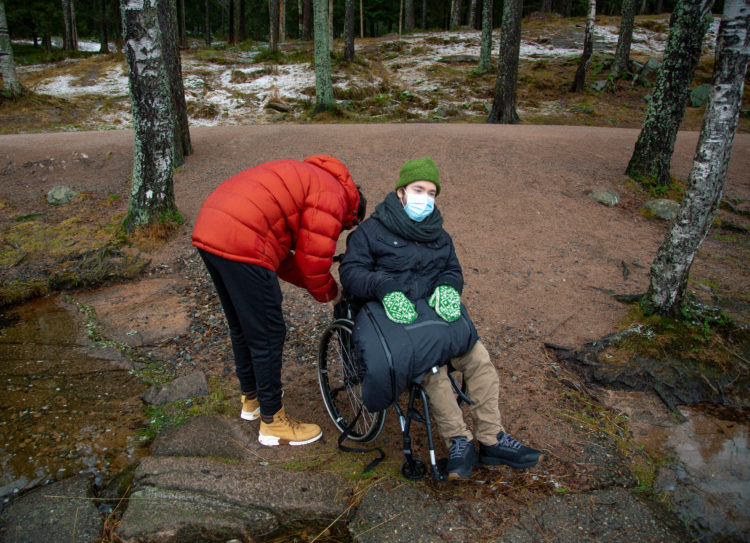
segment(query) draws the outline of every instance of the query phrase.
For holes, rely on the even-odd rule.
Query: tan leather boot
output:
[[[250,420],[250,421],[258,419],[260,416],[260,405],[257,397],[250,399],[243,395],[241,397],[242,405],[241,418],[245,420]]]
[[[284,406],[273,416],[273,422],[269,424],[261,420],[259,435],[259,441],[262,445],[269,446],[276,446],[282,444],[287,444],[292,446],[303,445],[314,442],[322,436],[322,432],[319,426],[315,424],[303,423],[294,419],[285,413]]]

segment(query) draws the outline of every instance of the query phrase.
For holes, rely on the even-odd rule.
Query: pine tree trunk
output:
[[[415,19],[414,0],[405,0],[405,27],[404,29],[406,33],[410,33],[414,31],[415,25]]]
[[[333,20],[334,0],[328,0],[328,11],[327,9],[328,16],[328,26],[329,48],[329,53],[334,50],[334,37]]]
[[[285,41],[287,36],[286,25],[286,0],[280,0],[279,11],[279,41],[281,42]]]
[[[107,29],[106,4],[107,0],[99,0],[100,16],[100,53],[107,54],[109,53]]]
[[[205,0],[204,7],[204,19],[205,17],[204,26],[204,37],[206,46],[209,47],[211,46],[211,37],[210,14],[210,0]]]
[[[460,17],[462,9],[462,0],[453,0],[451,13],[450,24],[450,30],[454,30],[458,28],[460,24]]]
[[[178,0],[177,2],[178,16],[177,14],[178,28],[178,45],[180,49],[186,48],[187,44],[185,20],[185,7],[184,0]]]
[[[492,109],[488,118],[488,123],[515,124],[520,120],[516,110],[516,98],[521,32],[521,20],[523,8],[523,0],[505,0],[503,10],[499,50],[498,73]]]
[[[482,13],[482,28],[479,62],[477,72],[484,73],[489,72],[491,60],[492,36],[492,30],[493,0],[483,0]]]
[[[422,30],[426,32],[427,26],[427,0],[422,0]]]
[[[658,72],[654,88],[638,140],[626,171],[627,175],[637,180],[652,180],[662,186],[671,185],[670,170],[670,163],[678,130],[684,115],[690,85],[700,56],[703,38],[708,27],[710,12],[713,0],[679,0],[672,17],[673,22],[666,47],[662,64]]]
[[[228,0],[228,44],[235,45],[237,42],[235,27],[236,16],[235,9],[235,0]]]
[[[316,103],[315,114],[331,109],[334,104],[329,43],[328,8],[328,0],[313,0],[314,22],[314,53],[316,88]]]
[[[596,13],[596,0],[589,0],[588,5],[588,14],[584,37],[584,44],[582,56],[579,63],[571,90],[573,92],[579,93],[583,91],[585,84],[586,75],[588,70],[593,52],[593,36]]]
[[[355,35],[355,17],[354,10],[355,12],[354,0],[345,0],[345,40],[344,57],[347,62],[353,62],[355,51],[354,47]]]
[[[77,32],[75,16],[74,0],[62,0],[62,8],[64,23],[63,48],[67,51],[78,51],[77,36]]]
[[[173,218],[177,212],[174,199],[173,183],[175,131],[169,80],[164,63],[158,11],[154,3],[137,0],[122,0],[122,12],[126,43],[126,51],[135,137],[134,167],[128,212],[125,221],[126,230],[131,232],[137,227],[149,225],[157,221],[165,222]]]
[[[304,0],[303,23],[303,29],[302,40],[309,41],[312,37],[312,0]]]
[[[469,28],[474,29],[476,24],[477,0],[470,0],[470,6],[467,15],[466,22],[466,26]]]
[[[706,236],[717,213],[722,194],[738,121],[745,77],[750,56],[750,5],[744,0],[726,0],[717,40],[716,56],[709,100],[705,114],[687,190],[676,220],[658,251],[651,268],[650,285],[647,295],[647,304],[651,310],[667,315],[679,316],[683,302],[691,265],[696,253]]]
[[[632,41],[635,13],[637,0],[623,0],[621,22],[617,46],[610,74],[610,80],[614,81],[619,78],[622,74],[628,70],[628,65]]]
[[[279,41],[279,4],[280,0],[269,0],[269,49],[274,53],[278,51]]]
[[[162,53],[164,61],[164,65],[168,79],[173,112],[175,116],[174,128],[175,132],[174,166],[179,168],[184,162],[184,157],[193,153],[191,144],[187,111],[181,67],[181,60],[177,37],[177,19],[175,0],[158,0],[159,20],[162,43]]]
[[[8,95],[13,98],[20,97],[25,92],[17,76],[7,21],[4,4],[4,0],[0,0],[0,72],[3,78],[3,93]]]

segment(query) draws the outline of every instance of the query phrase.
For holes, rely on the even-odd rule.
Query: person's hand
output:
[[[456,321],[461,316],[460,295],[456,289],[447,285],[438,285],[435,289],[428,301],[429,306],[433,308],[439,316],[448,322]]]
[[[416,320],[417,314],[414,306],[410,300],[405,296],[403,292],[397,291],[393,291],[384,296],[382,301],[386,314],[390,320],[397,323],[404,324],[409,324]]]
[[[342,301],[343,297],[343,289],[340,283],[336,282],[337,289],[337,293],[333,299],[329,302],[330,308],[333,309],[336,305]]]

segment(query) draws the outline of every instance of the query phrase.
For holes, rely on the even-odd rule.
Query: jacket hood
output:
[[[304,159],[304,162],[314,165],[326,171],[335,177],[345,191],[348,204],[348,209],[346,210],[342,224],[346,227],[351,226],[356,222],[359,203],[359,193],[348,169],[339,159],[329,155],[313,155]]]

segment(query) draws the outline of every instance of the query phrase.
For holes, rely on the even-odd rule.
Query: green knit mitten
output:
[[[456,320],[461,316],[460,295],[456,289],[447,285],[438,285],[435,289],[427,303],[435,310],[437,314],[447,322],[451,322]]]
[[[409,324],[415,321],[418,316],[414,306],[410,300],[405,296],[403,292],[397,291],[393,291],[384,296],[382,301],[386,314],[391,321],[398,323]]]

